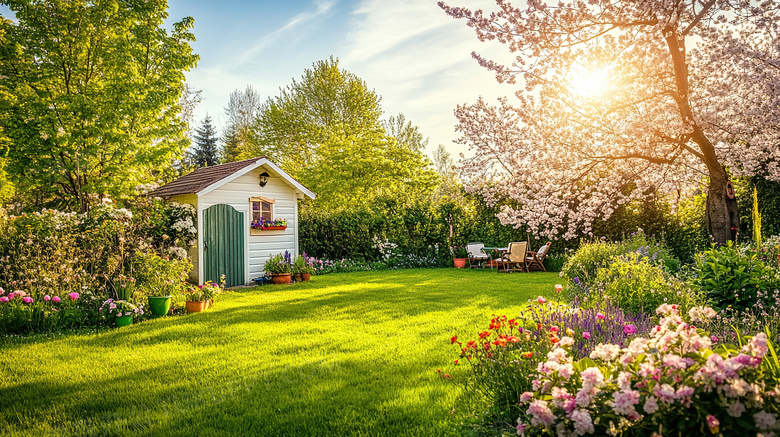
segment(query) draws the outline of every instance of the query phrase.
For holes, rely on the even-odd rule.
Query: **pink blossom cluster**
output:
[[[713,352],[711,340],[706,333],[683,320],[676,305],[663,304],[656,312],[662,317],[648,337],[636,337],[625,347],[609,344],[599,344],[586,359],[573,364],[569,346],[559,343],[547,355],[547,360],[539,363],[536,377],[532,385],[534,392],[522,393],[523,414],[518,418],[517,435],[534,435],[545,434],[569,436],[594,435],[617,435],[629,429],[634,433],[671,431],[684,421],[679,415],[701,418],[700,431],[714,433],[740,429],[737,419],[751,423],[765,436],[773,436],[780,431],[780,385],[771,375],[779,370],[773,360],[765,359],[771,348],[770,340],[762,332],[753,336],[739,349],[719,348]],[[689,320],[704,323],[716,314],[711,308],[695,308],[688,312]],[[598,416],[605,411],[611,412],[608,416]]]
[[[25,304],[31,304],[35,302],[35,299],[26,292],[22,290],[16,290],[5,295],[5,290],[0,287],[0,303],[8,303],[16,299],[20,299]],[[61,298],[57,296],[44,295],[43,301],[57,303],[61,302]],[[73,292],[66,296],[72,301],[77,301],[80,297],[80,293]]]

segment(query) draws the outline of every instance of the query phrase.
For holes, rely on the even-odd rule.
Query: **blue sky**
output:
[[[220,130],[225,122],[224,110],[231,91],[251,85],[264,99],[278,94],[280,88],[288,85],[315,62],[333,56],[339,58],[341,67],[357,75],[381,96],[386,118],[403,112],[430,140],[428,154],[440,143],[455,155],[467,149],[452,142],[456,137],[453,110],[457,104],[474,102],[480,95],[493,102],[497,96],[514,93],[514,88],[496,83],[494,75],[479,66],[470,56],[474,50],[506,59],[507,49],[494,43],[481,43],[463,21],[455,20],[445,14],[433,0],[222,0],[169,0],[170,21],[176,21],[185,16],[194,16],[196,41],[192,47],[201,57],[198,67],[186,74],[189,85],[202,91],[203,100],[195,113],[198,121],[208,113]],[[489,0],[451,0],[451,4],[477,9],[495,9],[495,4]]]

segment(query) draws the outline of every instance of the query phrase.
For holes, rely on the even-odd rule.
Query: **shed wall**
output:
[[[201,196],[198,200],[198,210],[202,211],[214,205],[223,203],[231,205],[238,211],[244,213],[246,275],[245,283],[262,275],[265,263],[270,256],[288,251],[294,256],[298,255],[297,238],[298,227],[297,218],[297,194],[295,190],[280,179],[272,175],[265,187],[260,187],[258,183],[260,173],[267,170],[260,167],[227,183],[212,191]],[[258,235],[250,235],[251,214],[249,201],[250,197],[262,197],[274,200],[274,219],[287,219],[288,225],[286,230],[268,231],[263,231]]]

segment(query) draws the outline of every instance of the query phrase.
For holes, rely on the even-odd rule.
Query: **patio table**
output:
[[[493,270],[493,261],[491,253],[493,250],[497,250],[500,252],[507,251],[510,249],[507,247],[488,247],[486,246],[481,249],[482,252],[487,254],[489,257],[490,261],[491,271]]]

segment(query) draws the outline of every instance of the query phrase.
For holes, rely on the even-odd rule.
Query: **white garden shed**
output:
[[[288,251],[294,256],[298,256],[298,200],[316,198],[315,194],[265,157],[259,157],[241,161],[197,169],[155,190],[152,194],[169,200],[193,205],[197,212],[197,246],[190,249],[190,257],[193,261],[194,267],[192,274],[199,284],[209,281],[218,282],[221,275],[225,274],[227,286],[248,284],[255,278],[262,276],[265,263],[270,256]],[[261,219],[265,221],[287,219],[287,227],[267,227],[263,229],[255,229]]]

